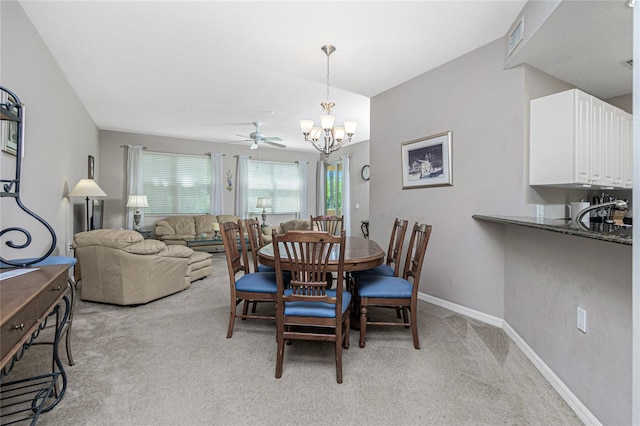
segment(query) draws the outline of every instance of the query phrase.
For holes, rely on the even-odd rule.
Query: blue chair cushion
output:
[[[63,265],[65,264],[69,265],[69,267],[73,266],[77,263],[77,259],[73,257],[63,256],[49,256],[41,261],[29,266]],[[11,258],[10,262],[21,263],[26,263],[38,259],[35,257],[30,258],[12,259]],[[0,261],[0,267],[4,268],[15,267],[13,266]]]
[[[292,302],[285,302],[284,316],[302,316],[324,318],[335,318],[335,305],[323,302],[313,302],[296,301]],[[344,314],[351,302],[352,297],[351,293],[347,291],[343,291],[342,302],[342,313]],[[327,295],[331,297],[336,297],[336,290],[327,290]],[[293,293],[289,288],[288,290],[285,290],[285,295]]]
[[[361,271],[355,271],[351,273],[352,277],[357,279],[365,275],[373,275],[390,276],[394,276],[394,270],[390,265],[384,264],[376,267]]]
[[[258,272],[275,272],[275,268],[266,265],[260,264],[258,266]]]
[[[406,280],[401,278],[395,277],[367,275],[362,277],[358,280],[358,292],[360,297],[383,298],[405,298],[410,299],[412,295],[412,285]]]
[[[237,291],[242,291],[260,293],[270,293],[275,294],[277,291],[276,279],[275,272],[258,272],[244,275],[237,280],[235,284]]]

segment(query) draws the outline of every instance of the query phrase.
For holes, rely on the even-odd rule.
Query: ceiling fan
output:
[[[245,141],[252,141],[251,149],[257,149],[259,145],[263,143],[271,145],[280,148],[286,148],[286,145],[275,142],[283,140],[279,137],[266,137],[260,132],[261,122],[253,122],[253,124],[257,129],[253,132],[248,135],[250,136],[241,135],[237,135],[246,138],[250,138]]]

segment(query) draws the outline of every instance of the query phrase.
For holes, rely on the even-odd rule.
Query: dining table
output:
[[[350,237],[345,238],[344,270],[347,274],[351,272],[360,271],[372,268],[381,265],[384,261],[385,252],[374,240],[357,237]],[[258,254],[258,259],[260,263],[271,267],[275,267],[274,252],[272,242],[259,249]],[[338,269],[339,246],[334,246],[332,250],[331,257],[329,263],[328,270],[335,273]],[[287,261],[282,262],[283,269],[287,269]]]

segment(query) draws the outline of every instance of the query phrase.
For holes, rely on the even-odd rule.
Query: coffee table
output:
[[[218,239],[202,239],[186,240],[187,247],[194,249],[192,250],[214,253],[224,252],[224,244],[222,238]]]

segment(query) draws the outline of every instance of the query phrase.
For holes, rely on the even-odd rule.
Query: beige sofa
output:
[[[272,243],[272,230],[275,229],[277,234],[283,234],[291,230],[311,230],[311,224],[309,219],[291,219],[291,220],[284,222],[279,225],[262,228],[263,237],[264,243]]]
[[[164,242],[168,245],[186,245],[186,240],[193,240],[197,238],[208,239],[212,239],[214,235],[213,226],[214,223],[222,223],[230,221],[237,223],[238,217],[234,215],[198,215],[194,216],[171,216],[155,222],[155,229],[154,233],[157,239]],[[221,236],[220,231],[217,235]]]
[[[195,252],[189,248],[177,245],[169,246],[158,240],[145,239],[137,231],[104,229],[77,233],[74,238],[73,246],[80,270],[80,293],[82,300],[124,305],[142,304],[184,290],[196,279],[203,278],[211,273],[211,254]]]

